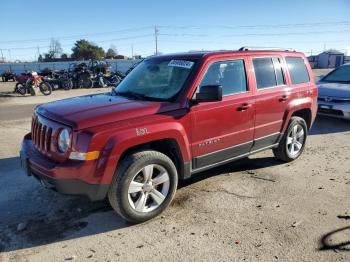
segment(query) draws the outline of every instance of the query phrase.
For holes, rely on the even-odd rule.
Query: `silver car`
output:
[[[318,114],[327,115],[341,118],[345,118],[350,119],[350,64],[345,64],[332,71],[321,79],[317,84],[319,89],[318,104]]]

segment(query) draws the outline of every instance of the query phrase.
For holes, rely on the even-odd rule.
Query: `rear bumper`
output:
[[[70,165],[61,165],[53,162],[41,155],[34,147],[30,139],[25,138],[22,144],[20,153],[21,165],[27,175],[35,177],[43,186],[63,194],[74,195],[82,195],[87,197],[93,201],[103,200],[106,196],[109,188],[109,184],[97,184],[89,183],[76,177],[72,178],[66,177],[71,173],[73,168],[75,174],[78,174],[86,178],[86,172],[91,169],[86,167],[85,165],[78,161]]]

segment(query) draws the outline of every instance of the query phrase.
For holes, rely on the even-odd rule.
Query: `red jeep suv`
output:
[[[282,161],[293,161],[301,155],[305,146],[307,134],[315,118],[317,107],[317,89],[311,69],[304,55],[295,51],[253,50],[243,48],[237,51],[194,52],[156,56],[145,59],[111,92],[72,98],[44,104],[35,109],[31,130],[24,138],[20,154],[22,165],[28,175],[33,175],[45,186],[65,194],[87,195],[91,200],[102,200],[108,196],[111,205],[123,218],[133,223],[145,221],[158,215],[170,204],[177,188],[178,179],[185,179],[196,173],[230,162],[267,149],[272,149],[275,156]]]

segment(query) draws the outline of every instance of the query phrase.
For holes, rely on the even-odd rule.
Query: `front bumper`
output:
[[[350,104],[348,103],[336,103],[320,101],[318,103],[318,114],[330,116],[340,118],[350,119]]]
[[[68,164],[57,164],[39,153],[33,145],[31,139],[25,139],[23,141],[20,152],[21,165],[23,169],[28,176],[34,176],[44,186],[60,193],[71,195],[83,195],[94,201],[103,200],[106,196],[109,188],[109,184],[97,184],[89,183],[77,177],[68,178],[72,173],[84,176],[88,172],[93,168],[88,165],[84,165],[85,162],[73,161]]]

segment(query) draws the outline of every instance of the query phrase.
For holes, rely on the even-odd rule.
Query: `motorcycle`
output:
[[[15,87],[14,92],[16,92],[22,95],[28,94],[35,95],[35,93],[34,88],[39,88],[40,92],[44,95],[50,95],[52,92],[52,88],[50,84],[46,81],[45,81],[44,77],[40,76],[35,72],[32,72],[28,74],[30,75],[25,83],[26,84],[21,83],[17,83]]]
[[[57,73],[56,72],[51,75],[51,77],[47,76],[45,79],[52,87],[53,90],[56,90],[61,88],[65,90],[69,90],[73,88],[73,82],[71,78],[69,77],[68,73],[67,73],[63,71]]]
[[[109,75],[111,76],[106,76],[101,72],[97,74],[96,77],[93,78],[94,86],[95,87],[105,87],[116,86],[120,83],[121,79],[117,74]]]
[[[15,81],[15,79],[16,75],[10,71],[9,70],[5,72],[2,74],[2,81],[4,82],[8,82],[10,80]]]
[[[89,88],[93,87],[92,74],[92,72],[90,71],[85,63],[82,63],[78,64],[70,64],[69,67],[68,71],[68,75],[71,79],[73,83],[73,88]]]

